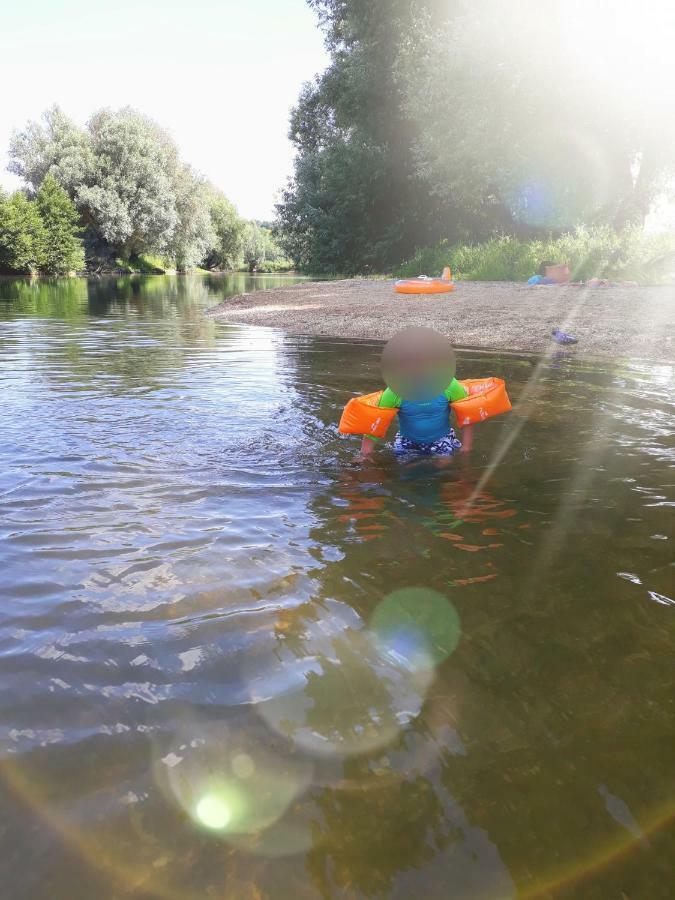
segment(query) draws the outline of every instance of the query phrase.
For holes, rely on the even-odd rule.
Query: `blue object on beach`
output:
[[[540,284],[542,280],[542,276],[538,275],[535,275],[530,277],[527,281],[528,286],[529,285],[536,285]]]
[[[578,343],[578,339],[572,335],[561,331],[560,329],[554,329],[552,332],[552,337],[557,343],[565,345],[576,344]]]

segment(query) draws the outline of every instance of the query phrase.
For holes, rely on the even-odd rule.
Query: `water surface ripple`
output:
[[[559,351],[546,360],[462,351],[459,377],[506,377],[516,410],[477,428],[473,452],[443,467],[426,460],[401,465],[383,450],[371,466],[355,463],[356,444],[339,436],[335,423],[348,396],[378,386],[378,345],[285,335],[269,329],[217,324],[199,314],[207,305],[257,282],[197,277],[0,284],[0,787],[5,813],[0,839],[1,878],[11,897],[401,897],[459,898],[673,896],[675,847],[673,508],[674,434],[673,367],[621,361],[600,364]],[[432,667],[411,666],[399,646],[383,647],[368,626],[385,598],[404,586],[447,599],[462,625],[459,641]]]

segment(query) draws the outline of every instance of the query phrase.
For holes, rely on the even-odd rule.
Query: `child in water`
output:
[[[381,369],[387,385],[379,402],[381,408],[398,409],[399,429],[394,442],[394,452],[398,455],[427,455],[448,456],[460,449],[469,450],[471,443],[471,426],[465,428],[463,433],[464,445],[458,439],[450,423],[450,403],[468,397],[467,391],[455,378],[455,355],[450,342],[442,335],[430,328],[410,328],[396,334],[386,346],[382,354]],[[361,456],[367,458],[373,454],[376,444],[382,439],[369,435],[364,435],[361,448]]]

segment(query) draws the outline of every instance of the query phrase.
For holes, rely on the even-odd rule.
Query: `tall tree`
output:
[[[48,173],[53,175],[74,200],[78,186],[90,182],[94,166],[94,159],[90,135],[76,126],[58,106],[54,105],[43,114],[40,122],[30,121],[24,129],[13,134],[10,144],[8,170],[23,178],[35,193]]]
[[[46,236],[44,227],[36,204],[28,199],[24,193],[19,191],[8,198],[0,195],[0,271],[11,273],[34,274],[38,271],[44,250]]]
[[[178,222],[175,183],[178,165],[178,151],[168,135],[150,119],[129,108],[115,112],[103,109],[95,114],[88,123],[94,162],[86,183],[78,186],[75,193],[76,202],[92,220],[106,241],[127,257],[144,252],[160,252],[167,248]]]
[[[204,260],[206,267],[214,269],[235,269],[241,265],[242,257],[243,235],[245,224],[238,214],[236,208],[222,193],[210,185],[208,202],[212,225],[216,236],[215,244]]]
[[[294,177],[284,193],[277,209],[287,248],[300,264],[329,271],[353,271],[385,267],[413,249],[416,242],[429,236],[420,192],[424,189],[416,174],[412,143],[415,124],[405,108],[397,72],[401,45],[419,11],[422,0],[310,0],[324,29],[332,63],[321,77],[305,86],[291,118],[290,136],[298,152]],[[441,4],[426,0],[427,13],[434,19],[441,15]]]
[[[24,177],[36,191],[47,174],[51,174],[67,191],[78,207],[86,223],[119,254],[129,256],[146,251],[160,251],[166,247],[178,222],[174,184],[178,163],[177,150],[169,136],[150,119],[127,107],[118,111],[100,110],[91,117],[83,133],[55,106],[44,115],[42,123],[30,122],[24,130],[15,134],[10,145],[10,170]]]
[[[255,272],[260,266],[266,262],[271,238],[269,231],[261,227],[256,222],[252,221],[246,223],[243,232],[243,256],[244,262],[248,269],[251,273]]]
[[[188,166],[180,166],[175,178],[175,201],[178,220],[167,248],[168,253],[175,260],[178,271],[186,271],[200,264],[213,250],[217,244],[217,236],[211,219],[209,185]]]
[[[44,230],[44,234],[39,261],[39,269],[46,274],[61,275],[84,268],[84,260],[82,242],[80,236],[79,214],[65,191],[52,175],[47,175],[42,182],[36,196],[36,202]]]

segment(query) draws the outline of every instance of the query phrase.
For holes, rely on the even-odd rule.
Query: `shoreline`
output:
[[[40,273],[26,274],[0,272],[0,280],[7,281],[25,281],[84,280],[131,276],[177,276],[184,277],[194,275],[222,276],[243,275],[250,277],[281,277],[300,278],[308,280],[315,276],[306,276],[294,270],[278,272],[270,272],[258,271],[251,273],[247,270],[208,270],[199,268],[184,272],[173,269],[157,269],[153,271],[118,267],[102,270],[85,270],[58,275],[51,275]]]
[[[207,317],[223,322],[279,328],[292,334],[384,341],[403,328],[413,326],[430,326],[446,334],[458,346],[483,350],[544,354],[559,346],[550,339],[554,327],[575,334],[579,344],[564,347],[567,353],[608,358],[628,358],[670,363],[675,362],[675,285],[640,287],[533,286],[509,282],[460,282],[453,293],[428,296],[407,296],[394,293],[393,280],[347,279],[338,281],[308,282],[233,296],[204,312]]]

